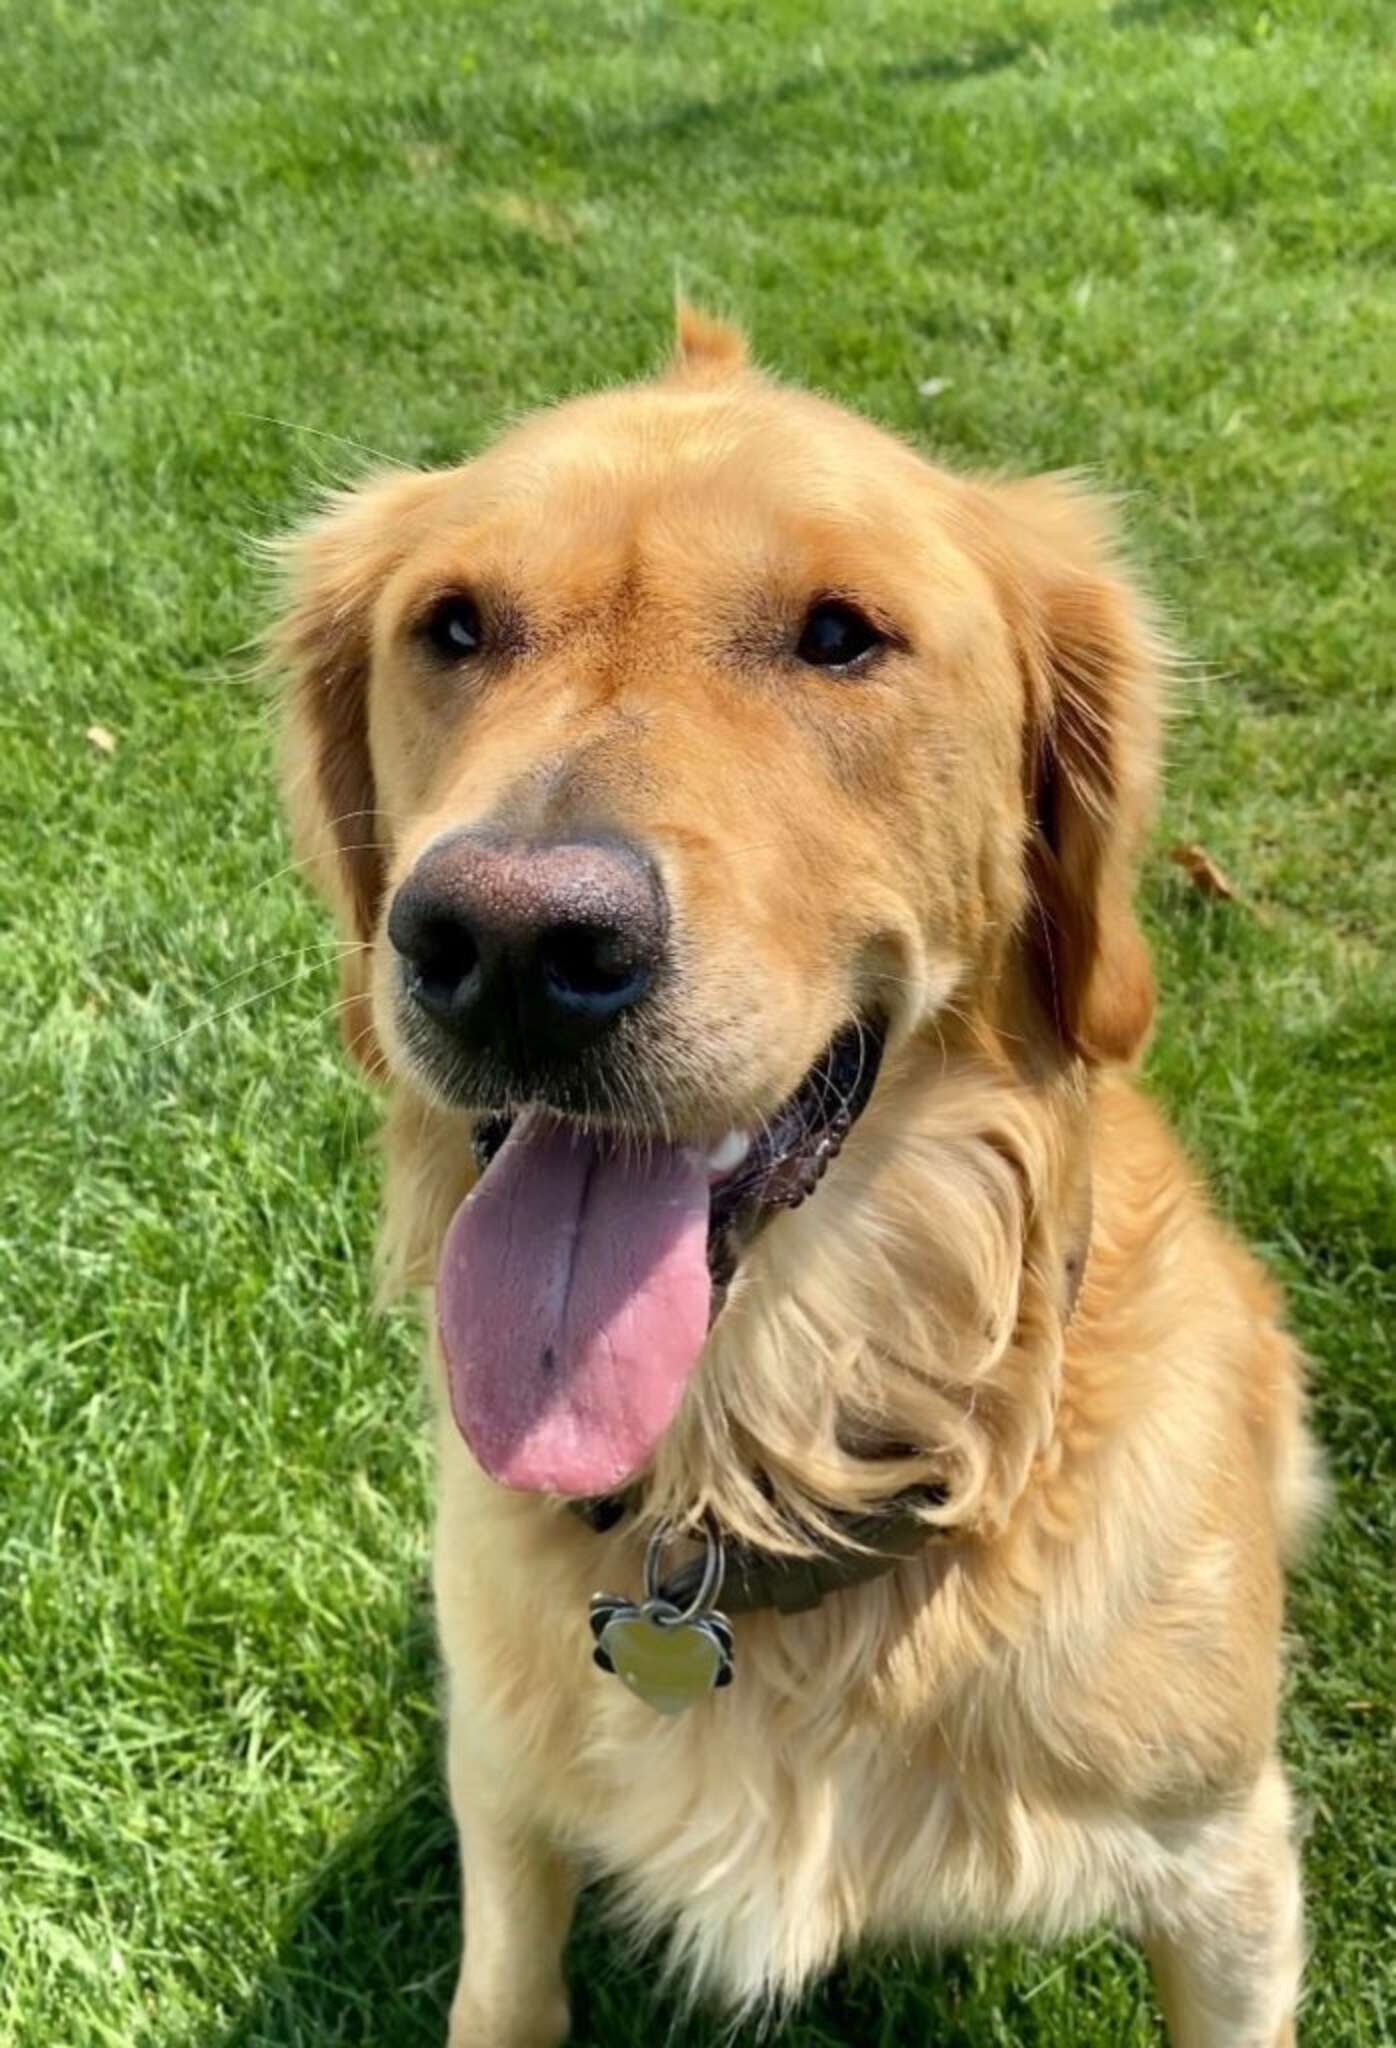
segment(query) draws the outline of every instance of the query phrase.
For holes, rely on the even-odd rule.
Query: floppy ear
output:
[[[285,570],[284,614],[268,638],[272,663],[285,674],[282,769],[294,851],[334,910],[345,942],[341,975],[340,1025],[346,1048],[371,1075],[382,1072],[384,1063],[372,1026],[370,997],[371,951],[381,906],[387,857],[377,804],[368,732],[368,693],[374,601],[401,556],[415,515],[434,479],[414,473],[389,473],[348,492],[334,493],[322,515],[275,547]]]
[[[1067,477],[1046,479],[981,488],[992,571],[1014,635],[1027,696],[1023,771],[1029,826],[1026,858],[1030,897],[1025,934],[1029,971],[1040,1000],[1069,1050],[1093,1062],[1133,1059],[1146,1041],[1155,1006],[1150,957],[1132,905],[1139,844],[1151,817],[1159,763],[1164,651],[1145,603],[1119,565],[1114,528],[1107,507]]]

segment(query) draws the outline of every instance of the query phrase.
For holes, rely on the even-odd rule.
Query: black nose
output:
[[[464,830],[430,846],[393,899],[387,933],[402,960],[404,987],[415,1005],[477,1050],[565,1054],[589,1043],[646,994],[664,955],[665,903],[653,865],[625,841],[529,841]]]

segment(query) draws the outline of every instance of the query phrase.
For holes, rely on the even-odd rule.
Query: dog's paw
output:
[[[447,2048],[561,2048],[570,2031],[570,2015],[565,1999],[559,1998],[537,2013],[525,2013],[519,2010],[500,2011],[497,2007],[490,2009],[459,1990],[451,2008]]]

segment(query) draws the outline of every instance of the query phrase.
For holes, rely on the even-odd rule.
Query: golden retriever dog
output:
[[[1004,483],[951,476],[865,420],[759,373],[734,330],[681,308],[674,360],[655,381],[583,397],[527,419],[460,468],[371,477],[285,543],[286,780],[296,840],[341,923],[346,1045],[386,1088],[386,1276],[430,1297],[439,1461],[434,1587],[449,1690],[449,1777],[464,1862],[464,1957],[450,2020],[451,2048],[545,2048],[569,2030],[562,1958],[578,1883],[596,1874],[694,1987],[753,2017],[792,1998],[860,1937],[957,1941],[996,1929],[1046,1941],[1107,1922],[1144,1944],[1173,2041],[1188,2048],[1276,2048],[1293,2041],[1304,1937],[1290,1798],[1277,1750],[1283,1566],[1318,1492],[1298,1359],[1262,1272],[1223,1226],[1131,1069],[1150,1029],[1155,993],[1130,896],[1158,769],[1162,648],[1099,503],[1069,479]]]

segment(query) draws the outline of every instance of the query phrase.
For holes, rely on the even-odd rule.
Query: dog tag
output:
[[[590,1619],[596,1642],[593,1659],[602,1670],[615,1674],[634,1695],[660,1714],[675,1716],[732,1679],[732,1635],[725,1618],[713,1613],[688,1618],[671,1603],[653,1598],[642,1605],[599,1594],[592,1600]]]

